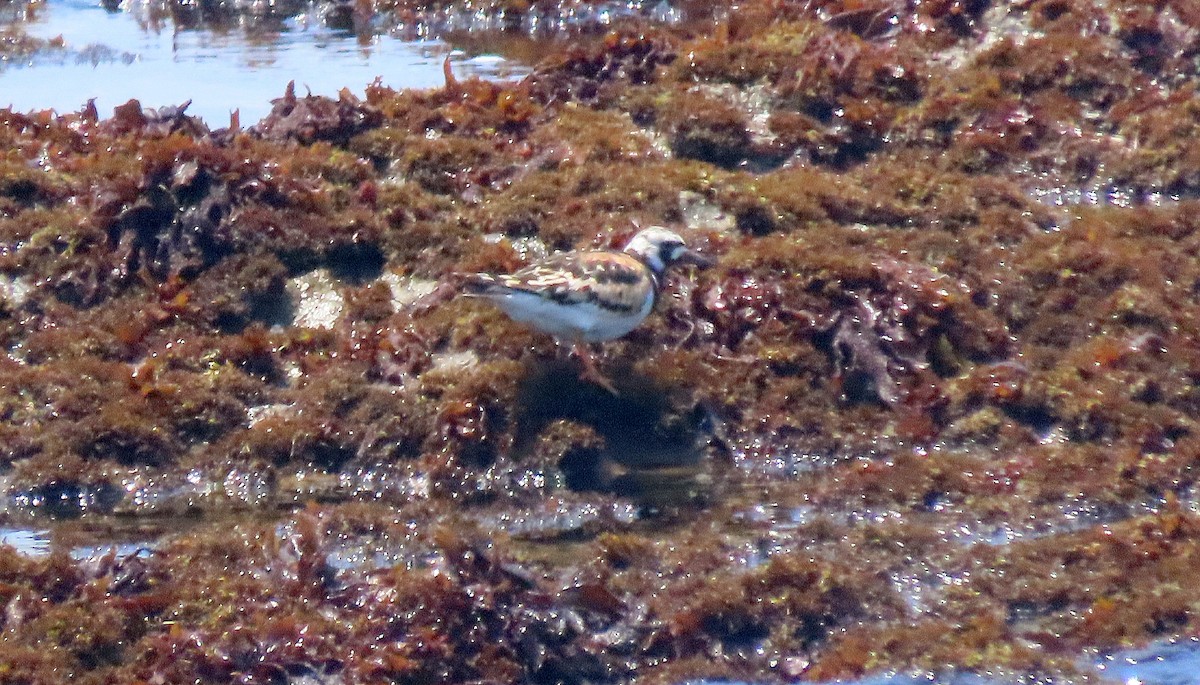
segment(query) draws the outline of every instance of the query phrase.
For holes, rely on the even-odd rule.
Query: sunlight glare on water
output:
[[[1096,682],[1103,685],[1200,685],[1200,637],[1159,642],[1144,647],[1122,650],[1098,658],[1080,660],[1081,672],[1093,671],[1102,678]],[[883,673],[871,675],[856,680],[840,681],[840,685],[1055,685],[1071,683],[1071,679],[1040,678],[1014,674],[1005,675],[961,672],[950,672],[941,674],[919,673]],[[707,680],[687,682],[683,685],[756,685],[748,682]]]
[[[43,531],[21,528],[0,527],[0,545],[6,545],[15,548],[18,553],[31,557],[38,557],[48,555],[50,548],[50,542],[47,531]]]
[[[169,19],[155,20],[138,12],[105,10],[96,0],[49,0],[23,26],[28,34],[41,39],[63,38],[65,49],[44,51],[0,68],[0,104],[21,111],[51,108],[61,112],[77,111],[92,97],[103,117],[116,106],[136,97],[146,107],[178,105],[191,100],[187,113],[201,117],[213,128],[227,125],[231,111],[240,110],[242,124],[252,124],[270,112],[270,99],[281,97],[289,81],[296,81],[297,93],[335,96],[345,86],[361,98],[365,86],[377,78],[390,88],[427,88],[444,84],[442,61],[451,49],[439,41],[407,42],[384,35],[362,36],[326,27],[315,14],[188,29],[177,26]],[[457,75],[490,78],[519,78],[525,71],[491,55],[483,55],[467,60],[460,52],[451,55]]]
[[[1143,648],[1126,650],[1105,656],[1097,661],[1097,667],[1105,677],[1113,681],[1130,685],[1200,685],[1200,639],[1190,638],[1157,643]]]

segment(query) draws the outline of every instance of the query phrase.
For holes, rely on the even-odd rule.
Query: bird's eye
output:
[[[669,261],[676,261],[683,255],[686,250],[686,246],[681,243],[672,243],[665,246],[666,249],[664,251],[668,256]]]

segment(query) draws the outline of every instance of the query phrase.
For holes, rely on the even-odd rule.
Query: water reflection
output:
[[[19,528],[0,527],[0,545],[5,545],[13,547],[22,555],[30,557],[39,557],[49,554],[50,546],[49,531]]]
[[[1122,683],[1126,685],[1195,685],[1200,682],[1200,637],[1158,642],[1144,647],[1124,650],[1105,655],[1093,661],[1085,659],[1080,662],[1080,669],[1083,674],[1097,673],[1100,677],[1099,683]],[[1034,676],[1030,674],[987,672],[983,673],[949,672],[938,674],[923,672],[906,673],[886,672],[848,681],[841,681],[843,685],[927,685],[931,683],[946,685],[1049,685],[1076,682],[1072,679]],[[706,680],[689,682],[684,685],[757,685],[749,682]]]
[[[50,555],[53,545],[53,530],[13,527],[0,527],[0,546],[6,545],[15,549],[18,554],[31,559],[38,559]],[[112,552],[119,557],[126,557],[131,555],[146,556],[157,544],[152,541],[139,539],[130,541],[113,540],[96,542],[91,544],[71,544],[73,538],[69,534],[63,537],[68,541],[69,555],[77,561],[81,561],[99,557]]]
[[[299,91],[332,96],[345,86],[358,93],[377,77],[393,88],[440,86],[444,81],[442,62],[448,54],[459,76],[518,79],[527,69],[486,52],[467,54],[436,40],[409,42],[378,33],[352,20],[342,28],[333,27],[311,4],[296,8],[275,6],[271,12],[237,14],[207,10],[208,5],[133,3],[107,8],[89,0],[62,0],[11,12],[0,18],[0,30],[21,27],[31,37],[54,42],[31,54],[0,63],[0,105],[22,110],[51,108],[63,112],[78,110],[92,97],[103,115],[133,97],[149,108],[192,102],[187,113],[201,117],[212,127],[224,126],[233,110],[240,110],[242,123],[251,124],[270,112],[270,99],[281,96],[288,82],[295,80]]]
[[[1142,648],[1126,650],[1107,655],[1098,660],[1096,666],[1106,678],[1132,685],[1194,685],[1200,681],[1200,638],[1189,638],[1156,643]]]

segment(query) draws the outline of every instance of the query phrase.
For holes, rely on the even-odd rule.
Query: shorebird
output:
[[[679,234],[660,226],[652,226],[636,233],[622,250],[581,250],[559,253],[531,264],[511,274],[501,275],[480,273],[467,276],[464,291],[467,295],[485,298],[498,306],[512,319],[554,336],[559,342],[571,344],[584,366],[583,377],[615,393],[613,386],[597,369],[588,345],[620,338],[639,326],[652,310],[659,294],[665,270],[682,262],[708,267],[712,260],[688,248]]]

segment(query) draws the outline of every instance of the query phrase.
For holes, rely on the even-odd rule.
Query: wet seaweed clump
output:
[[[278,140],[292,139],[302,143],[312,143],[319,140],[344,143],[357,134],[382,124],[382,115],[366,104],[361,102],[347,90],[341,91],[337,100],[309,94],[302,98],[295,96],[295,82],[290,82],[283,97],[273,101],[273,109],[256,127],[258,132],[267,139]]]
[[[443,87],[414,92],[371,83],[362,97],[285,94],[258,125],[209,129],[182,105],[153,110],[130,101],[104,117],[92,104],[72,113],[0,111],[0,536],[15,529],[39,544],[0,547],[0,681],[32,683],[218,682],[581,682],[824,681],[908,669],[1084,680],[1092,675],[1082,654],[1195,634],[1200,384],[1200,240],[1194,159],[1197,13],[1180,1],[1124,7],[1084,1],[896,4],[827,1],[683,7],[680,21],[641,4],[570,45],[541,43],[544,60],[519,83],[448,77]],[[618,393],[588,383],[556,342],[456,292],[463,272],[510,271],[556,250],[617,246],[646,224],[672,225],[718,264],[670,273],[644,326],[596,351]],[[341,5],[341,20],[449,27],[482,17],[509,34],[531,18],[603,11],[587,3],[444,3]]]

